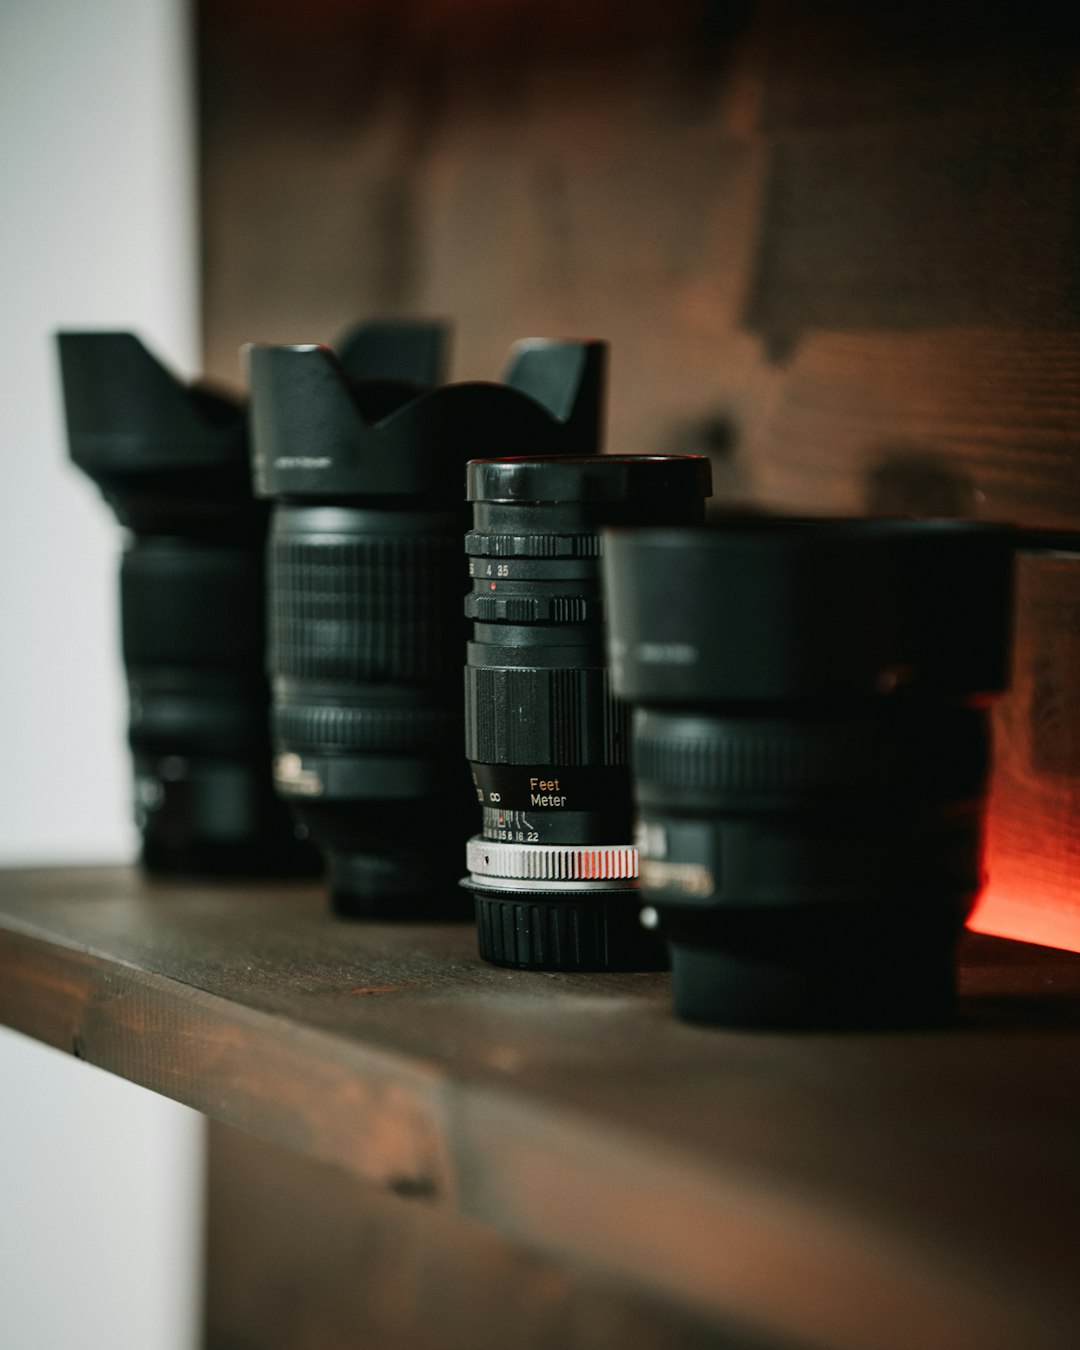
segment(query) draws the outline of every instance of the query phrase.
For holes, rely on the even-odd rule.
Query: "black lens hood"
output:
[[[869,519],[800,520],[763,518],[688,529],[616,529],[605,532],[606,582],[612,676],[618,696],[654,706],[736,704],[905,694],[970,698],[999,692],[1007,686],[1010,609],[1000,598],[1009,594],[1015,531],[1004,525],[947,520]]]
[[[119,474],[151,474],[181,470],[228,471],[246,467],[246,431],[244,410],[240,400],[179,380],[131,332],[64,332],[57,334],[71,459],[99,483]]]
[[[213,502],[219,509],[250,503],[251,493],[247,453],[247,420],[241,401],[177,378],[131,332],[65,332],[57,335],[67,430],[72,460],[94,480],[124,523],[130,523],[136,499],[149,496],[180,509],[185,501]]]
[[[319,346],[252,346],[247,349],[252,397],[254,478],[258,495],[302,499],[413,497],[428,501],[461,500],[462,462],[511,450],[531,454],[575,454],[593,451],[599,439],[606,349],[604,343],[529,341],[517,344],[503,383],[467,382],[411,394],[406,386],[374,409],[371,394],[352,381],[343,363],[327,348]]]

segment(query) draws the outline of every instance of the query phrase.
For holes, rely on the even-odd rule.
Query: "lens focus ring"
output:
[[[633,745],[635,772],[639,782],[671,788],[728,794],[744,804],[754,794],[802,795],[823,792],[847,794],[869,791],[891,791],[921,782],[929,795],[963,795],[979,789],[987,769],[983,723],[979,712],[962,708],[916,709],[911,716],[892,720],[870,718],[808,722],[770,719],[694,717],[640,710],[634,718]]]
[[[271,607],[270,622],[271,665],[276,674],[297,678],[353,680],[394,678],[413,679],[451,679],[459,657],[454,643],[461,592],[459,537],[450,534],[319,538],[271,537],[269,555]]]
[[[273,712],[274,743],[285,748],[368,751],[402,751],[428,748],[432,743],[451,737],[456,741],[460,733],[460,722],[455,711],[421,706],[388,708],[334,705],[277,705]]]

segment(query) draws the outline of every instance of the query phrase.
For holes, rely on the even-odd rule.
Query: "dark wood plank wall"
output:
[[[805,510],[919,510],[1079,527],[1080,289],[1078,58],[1074,32],[1043,3],[750,4],[673,0],[663,7],[539,0],[323,0],[309,5],[223,0],[202,10],[205,320],[209,368],[235,379],[241,341],[325,337],[359,313],[447,314],[457,323],[456,375],[494,376],[511,341],[525,334],[602,334],[613,341],[610,447],[626,451],[710,450],[718,463],[721,495]]]
[[[991,886],[975,922],[984,929],[1080,949],[1080,26],[1069,7],[1016,0],[953,3],[672,0],[661,6],[590,0],[206,0],[198,6],[206,364],[214,376],[239,382],[242,342],[324,340],[359,315],[437,314],[455,322],[454,377],[494,377],[511,342],[524,335],[603,336],[613,343],[608,448],[623,451],[705,451],[713,457],[718,502],[811,512],[904,512],[1002,519],[1062,533],[1059,552],[1020,560],[1015,690],[997,712],[997,764],[988,858]]]

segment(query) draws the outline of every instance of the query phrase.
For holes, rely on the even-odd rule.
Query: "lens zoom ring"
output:
[[[273,713],[274,743],[283,749],[315,749],[376,751],[429,750],[434,743],[460,737],[460,718],[449,710],[417,707],[395,708],[302,705],[275,707]]]
[[[597,534],[557,535],[551,534],[534,534],[524,535],[494,534],[472,531],[466,535],[466,553],[471,556],[501,557],[592,558],[602,554],[602,538]]]
[[[467,666],[466,671],[466,758],[479,763],[557,765],[588,764],[625,764],[629,733],[629,708],[612,697],[607,669],[564,669]]]
[[[863,724],[857,727],[808,728],[793,724],[780,728],[751,728],[730,724],[691,737],[661,729],[635,730],[633,752],[636,777],[674,788],[727,790],[748,793],[758,791],[804,791],[889,786],[911,775],[911,757]]]
[[[273,537],[269,549],[271,666],[274,673],[297,678],[357,679],[398,677],[408,679],[451,678],[461,659],[460,603],[465,581],[460,567],[459,536],[400,536],[313,540]]]

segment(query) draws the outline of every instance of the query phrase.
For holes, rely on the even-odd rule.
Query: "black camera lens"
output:
[[[615,531],[606,538],[610,653],[615,691],[633,703],[634,766],[644,921],[658,927],[670,943],[676,1013],[692,1021],[757,1026],[925,1025],[943,1022],[953,1014],[955,942],[982,884],[981,831],[989,762],[988,703],[1007,684],[1013,535],[1006,527],[946,521],[764,521],[688,531]]]
[[[462,758],[461,668],[465,635],[461,606],[467,583],[460,545],[468,518],[462,483],[467,458],[514,444],[544,452],[572,454],[595,449],[600,430],[604,351],[601,343],[520,343],[504,383],[447,385],[427,392],[399,383],[350,381],[326,348],[254,347],[250,351],[256,481],[262,494],[276,498],[269,547],[269,664],[272,677],[276,783],[328,858],[332,903],[348,916],[451,917],[464,911],[458,880],[461,843],[476,825]]]
[[[268,689],[263,669],[263,552],[267,512],[251,495],[245,411],[240,404],[195,386],[183,386],[129,333],[64,333],[58,339],[71,459],[93,479],[129,534],[121,567],[121,627],[130,706],[129,736],[134,758],[136,817],[141,830],[143,863],[151,870],[218,874],[314,871],[318,856],[299,840],[272,787],[268,727]]]
[[[482,814],[482,832],[467,845],[468,886],[475,894],[480,954],[496,964],[543,969],[650,969],[666,963],[661,943],[638,924],[637,857],[632,840],[627,708],[611,697],[604,647],[600,527],[611,524],[700,522],[711,485],[708,459],[690,456],[596,456],[571,460],[520,458],[472,462],[468,467],[468,497],[474,504],[474,525],[465,542],[473,584],[465,612],[475,623],[466,665],[466,749]]]

